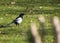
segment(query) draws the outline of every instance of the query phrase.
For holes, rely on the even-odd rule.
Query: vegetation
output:
[[[0,43],[33,43],[31,39],[30,28],[30,24],[31,20],[37,24],[38,30],[40,34],[41,29],[40,31],[40,27],[39,20],[38,19],[39,15],[43,15],[44,16],[46,20],[45,25],[45,35],[43,39],[43,43],[54,43],[55,41],[53,32],[52,25],[50,21],[50,18],[54,16],[58,16],[60,19],[60,14],[59,16],[60,12],[60,1],[58,0],[53,0],[55,1],[51,0],[45,0],[47,1],[43,0],[42,1],[40,0],[1,0],[0,3],[0,24],[5,25],[9,23],[15,18],[22,12],[26,13],[25,14],[24,19],[23,17],[23,22],[18,26],[17,26],[13,24],[11,24],[11,27],[1,27],[0,30]],[[31,14],[30,10],[33,9]],[[28,8],[28,9],[25,8],[29,7]],[[26,10],[27,10],[27,11],[26,12]]]

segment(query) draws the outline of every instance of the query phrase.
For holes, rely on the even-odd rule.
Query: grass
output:
[[[15,26],[14,24],[12,24],[12,27],[6,27],[5,29],[4,27],[0,28],[0,31],[6,33],[6,34],[1,34],[1,36],[0,36],[0,41],[2,41],[4,43],[6,42],[6,43],[10,43],[11,42],[11,43],[20,43],[20,42],[23,43],[24,42],[24,39],[26,36],[25,35],[27,31],[29,29],[29,26],[30,26],[30,22],[32,18],[33,21],[36,19],[36,16],[34,20],[34,17],[32,17],[28,15],[25,15],[22,23],[20,24],[20,26]],[[8,20],[10,21],[13,20],[14,18],[11,18],[15,16],[16,17],[16,15],[13,16],[13,15],[11,17],[8,16],[8,17],[3,17],[3,20],[0,21],[1,24],[4,24],[4,25],[7,24]],[[9,17],[9,19],[7,19]],[[35,22],[37,22],[36,20]],[[4,20],[4,19],[6,19]],[[2,21],[4,21],[2,22]],[[5,21],[7,21],[5,22]],[[23,24],[25,24],[23,25]],[[26,17],[27,16],[27,17]],[[29,17],[28,16],[29,16]],[[27,21],[28,20],[28,21]],[[27,35],[28,36],[28,35]],[[25,39],[26,40],[26,39]],[[16,41],[16,42],[15,42]]]
[[[5,43],[32,43],[31,39],[31,35],[29,31],[30,31],[30,22],[31,20],[36,23],[38,28],[39,28],[40,24],[39,26],[38,16],[40,15],[25,15],[23,21],[19,26],[14,26],[16,25],[12,24],[12,27],[8,27],[4,28],[5,27],[0,28],[0,32],[3,32],[1,33],[0,34],[0,42]],[[41,15],[45,16],[46,20],[45,27],[45,33],[46,31],[43,41],[45,43],[53,43],[54,42],[54,38],[53,31],[51,27],[51,24],[50,26],[48,21],[50,16],[51,18],[51,15],[49,14],[43,14]],[[17,15],[8,15],[7,17],[3,15],[3,18],[0,22],[0,24],[4,24],[4,25],[10,22],[14,19]],[[1,15],[0,17],[2,17]],[[47,16],[46,17],[46,15],[47,15]],[[7,20],[7,18],[8,18],[8,19]],[[4,33],[6,34],[3,34]],[[9,21],[9,22],[8,22],[8,21]]]
[[[17,26],[13,24],[12,25],[11,27],[4,27],[0,28],[0,43],[33,43],[31,39],[30,28],[30,24],[31,20],[36,23],[36,24],[38,28],[39,34],[40,34],[41,30],[40,32],[40,27],[39,20],[38,19],[39,15],[43,15],[45,17],[46,21],[44,25],[45,25],[45,34],[43,39],[43,43],[54,43],[55,39],[54,38],[53,30],[51,26],[52,25],[50,21],[50,17],[54,16],[58,16],[60,19],[60,14],[59,16],[60,12],[60,6],[56,6],[50,5],[52,6],[47,6],[43,5],[45,6],[35,6],[35,10],[32,11],[36,13],[34,14],[29,14],[29,12],[26,14],[25,15],[23,19],[23,22],[18,26]],[[9,23],[13,20],[14,20],[14,17],[15,19],[18,15],[20,13],[26,10],[24,9],[27,7],[23,6],[14,5],[10,5],[4,6],[6,5],[1,5],[0,8],[0,24],[1,24],[5,25]],[[30,9],[32,6],[29,6]],[[3,1],[2,1],[2,2],[6,3]],[[7,1],[8,0],[6,0],[6,1]],[[23,1],[24,3],[24,0]],[[18,2],[19,2],[19,1],[18,0]],[[10,2],[9,1],[9,3],[10,3]],[[36,2],[36,4],[37,4],[37,3]],[[40,8],[41,7],[43,8]],[[4,33],[6,34],[3,34]]]

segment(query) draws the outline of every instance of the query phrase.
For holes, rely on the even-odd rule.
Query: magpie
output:
[[[19,25],[22,21],[24,14],[25,13],[20,13],[22,14],[18,14],[20,15],[10,23],[6,25],[9,25],[13,23],[16,25]]]
[[[23,16],[26,14],[22,13],[20,14],[19,15],[19,16],[15,18],[12,22],[6,25],[1,25],[0,23],[0,28],[3,27],[9,27],[10,25],[10,24],[14,23],[16,26],[20,24],[22,22]]]

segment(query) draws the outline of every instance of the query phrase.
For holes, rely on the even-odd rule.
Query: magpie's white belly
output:
[[[18,18],[16,22],[19,23],[23,22],[22,21],[22,18],[20,18],[22,17]]]

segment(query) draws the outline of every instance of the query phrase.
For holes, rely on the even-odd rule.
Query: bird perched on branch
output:
[[[19,25],[22,21],[24,14],[25,13],[21,13],[17,18],[10,23],[6,25],[9,25],[13,23],[17,25]]]

